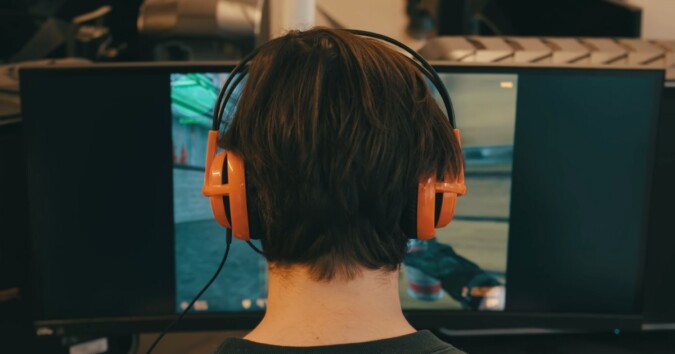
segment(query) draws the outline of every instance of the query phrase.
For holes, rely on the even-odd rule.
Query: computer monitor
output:
[[[458,127],[462,130],[469,194],[459,201],[456,220],[438,233],[436,242],[411,241],[409,257],[417,257],[416,266],[403,265],[399,293],[406,315],[416,327],[462,329],[517,328],[592,329],[639,329],[642,310],[641,282],[658,107],[663,81],[663,70],[451,66],[435,64],[454,101]],[[34,299],[38,332],[43,334],[102,333],[160,330],[180,312],[214,272],[225,249],[225,231],[212,220],[207,199],[201,196],[206,134],[215,97],[232,65],[125,64],[76,67],[23,69],[21,79],[35,275]],[[213,284],[177,329],[250,329],[260,320],[266,304],[266,261],[236,239],[220,278]],[[433,278],[424,265],[434,248],[447,253],[444,279]]]
[[[675,180],[675,124],[675,81],[667,81],[663,90],[657,134],[654,173],[652,184],[652,195],[651,199],[647,242],[644,287],[644,319],[643,330],[675,330],[675,303],[672,299],[675,292],[675,283],[670,280],[670,271],[675,269],[675,225],[672,221],[673,209],[673,200],[675,200],[675,185],[671,182]]]

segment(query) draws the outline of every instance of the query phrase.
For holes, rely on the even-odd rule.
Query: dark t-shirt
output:
[[[399,353],[404,354],[444,354],[448,353],[453,354],[465,354],[465,353],[442,341],[433,334],[425,329],[412,334],[386,339],[367,342],[309,347],[288,347],[258,343],[238,338],[228,338],[219,347],[214,354],[232,354],[249,353],[272,354],[326,354],[359,353],[376,354],[380,353],[395,354]]]

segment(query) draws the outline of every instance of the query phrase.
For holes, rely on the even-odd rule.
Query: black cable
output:
[[[246,241],[246,242],[252,250],[261,255],[265,256],[264,252],[258,248],[249,240]]]
[[[161,340],[171,329],[175,325],[180,321],[193,306],[195,303],[212,284],[220,273],[227,259],[230,249],[232,238],[232,232],[230,229],[226,229],[226,247],[224,255],[216,271],[211,278],[196,296],[192,300],[189,304],[183,311],[178,318],[171,322],[157,338],[150,347],[147,352],[147,354],[150,354],[155,348]]]
[[[219,127],[222,121],[223,115],[230,97],[234,92],[236,88],[245,77],[248,72],[248,67],[246,66],[241,69],[241,70],[237,75],[238,77],[232,82],[230,87],[225,95],[228,98],[222,102],[217,102],[219,107],[217,111],[218,127]]]
[[[221,89],[218,95],[216,100],[216,104],[214,107],[214,117],[212,126],[212,130],[219,130],[220,124],[220,118],[218,115],[221,110],[220,105],[222,104],[226,104],[230,96],[224,97],[225,93],[232,82],[239,72],[243,70],[251,59],[256,56],[260,48],[256,48],[239,63],[232,71],[226,80]],[[233,89],[230,91],[234,91]]]

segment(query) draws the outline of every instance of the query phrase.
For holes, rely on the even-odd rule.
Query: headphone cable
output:
[[[265,253],[256,246],[249,240],[246,241],[246,242],[253,251],[263,256],[265,256]]]
[[[227,259],[229,253],[232,240],[232,232],[230,229],[226,229],[226,247],[224,255],[217,269],[210,279],[206,284],[183,311],[178,318],[171,322],[155,340],[148,350],[146,354],[151,354],[152,352],[161,340],[177,323],[181,321],[188,311],[192,308],[195,303],[212,284],[220,273]]]

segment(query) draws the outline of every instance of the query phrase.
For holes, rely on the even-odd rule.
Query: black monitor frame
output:
[[[664,280],[663,270],[670,269],[675,269],[675,228],[672,223],[672,202],[675,197],[675,186],[672,182],[675,178],[675,141],[672,137],[675,132],[675,80],[666,81],[662,96],[656,143],[656,148],[649,220],[649,232],[646,250],[646,258],[644,282],[644,322],[642,326],[642,330],[675,330],[675,307],[672,301],[672,295],[675,291],[675,283]]]
[[[581,330],[588,331],[611,331],[617,328],[632,331],[640,330],[642,319],[641,314],[627,315],[619,315],[576,313],[471,312],[450,311],[406,310],[405,314],[412,325],[418,328],[429,328],[510,330],[514,328],[527,329]],[[175,318],[175,314],[154,316],[87,318],[56,320],[41,320],[38,303],[39,284],[34,284],[32,296],[36,310],[35,327],[39,335],[56,335],[105,334],[161,331]],[[34,80],[47,79],[52,73],[88,70],[92,72],[126,70],[147,73],[178,73],[201,72],[229,72],[235,63],[223,62],[219,63],[205,62],[203,63],[134,63],[79,66],[40,67],[26,68],[21,71],[22,81],[26,79]],[[253,328],[262,317],[262,313],[210,313],[188,315],[173,330],[180,331],[213,330],[243,330]],[[592,74],[598,70],[637,70],[624,68],[581,68],[498,66],[485,66],[461,64],[432,63],[439,73],[508,73],[512,74],[531,73],[545,73],[553,71],[563,71],[567,73],[577,73]],[[643,236],[642,245],[643,250],[645,241]]]

